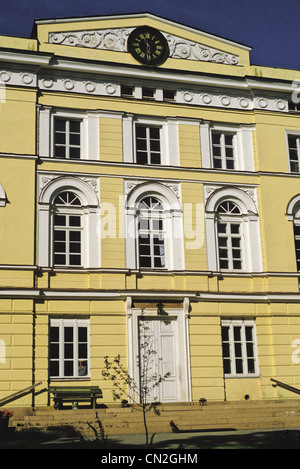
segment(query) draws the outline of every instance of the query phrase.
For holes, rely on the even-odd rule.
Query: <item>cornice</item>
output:
[[[26,53],[0,50],[0,85],[9,86],[35,87],[42,91],[74,93],[93,96],[105,96],[115,98],[121,98],[121,84],[131,82],[141,89],[144,83],[158,89],[171,87],[175,92],[174,104],[182,104],[190,106],[198,106],[247,111],[258,110],[280,112],[288,112],[288,101],[295,89],[292,81],[281,81],[258,77],[228,77],[220,75],[213,75],[174,71],[170,69],[149,68],[108,63],[58,57],[36,53]],[[158,103],[161,98],[155,99]],[[139,98],[135,98],[137,102]]]

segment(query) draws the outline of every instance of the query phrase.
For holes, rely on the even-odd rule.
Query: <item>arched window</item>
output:
[[[248,187],[244,190],[237,187],[222,187],[209,192],[205,208],[207,250],[208,270],[214,271],[241,272],[262,272],[262,262],[259,223],[256,205],[254,198],[254,190],[250,191],[250,197]]]
[[[130,269],[153,269],[180,270],[184,269],[183,241],[183,231],[182,210],[178,195],[172,189],[165,185],[160,183],[149,183],[149,182],[137,184],[132,189],[132,182],[129,183],[130,190],[127,196],[125,212],[126,266]]]
[[[75,193],[68,191],[64,191],[56,196],[53,203],[53,266],[82,266],[82,232],[83,228],[82,223],[82,204],[80,199]]]
[[[58,177],[51,179],[41,190],[39,195],[38,214],[38,265],[42,267],[69,267],[96,268],[100,267],[100,206],[98,196],[98,178],[90,178],[91,184],[80,178],[70,177]]]
[[[241,210],[236,203],[229,201],[224,201],[219,204],[216,211],[216,222],[218,246],[218,257],[220,270],[242,270],[243,268],[242,231],[242,225]]]
[[[165,223],[164,208],[161,202],[157,198],[152,196],[143,198],[138,205],[139,214],[138,221],[138,246],[139,268],[166,268],[165,249]]]
[[[287,209],[287,218],[288,220],[293,222],[293,228],[295,248],[296,266],[298,272],[300,272],[300,195],[298,195],[292,199],[289,203]]]

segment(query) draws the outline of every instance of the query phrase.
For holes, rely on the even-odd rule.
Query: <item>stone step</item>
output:
[[[205,406],[193,405],[164,405],[160,407],[161,412],[159,416],[151,412],[147,414],[147,422],[150,432],[171,432],[176,428],[181,431],[231,429],[256,429],[300,427],[300,403],[296,401],[289,401],[285,401],[253,402],[233,403],[209,403]],[[47,430],[76,431],[83,435],[96,436],[103,427],[105,434],[110,435],[124,433],[144,433],[144,427],[142,417],[142,412],[131,407],[125,408],[114,408],[86,409],[54,410],[53,408],[37,409],[33,415],[26,415],[21,419],[15,420],[11,419],[10,426],[15,427],[16,431],[31,430]],[[173,421],[173,426],[169,423]]]

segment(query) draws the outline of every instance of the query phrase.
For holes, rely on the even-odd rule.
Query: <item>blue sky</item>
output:
[[[169,19],[252,47],[251,58],[251,64],[294,69],[300,70],[300,31],[299,27],[300,7],[300,0],[174,0],[72,0],[13,0],[7,1],[1,0],[0,35],[30,37],[34,19],[40,18],[53,18],[83,16],[96,16],[127,13],[149,12]]]

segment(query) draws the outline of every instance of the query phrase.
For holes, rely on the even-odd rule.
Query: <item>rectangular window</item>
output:
[[[81,121],[76,119],[72,119],[60,118],[56,117],[54,120],[54,157],[58,158],[75,159],[80,159],[81,155]]]
[[[53,249],[54,261],[54,266],[81,266],[81,215],[55,214],[54,217],[54,245]]]
[[[300,112],[300,103],[295,103],[292,101],[288,103],[288,108],[290,112]]]
[[[256,348],[256,334],[254,321],[222,321],[221,327],[222,335],[223,365],[225,377],[244,377],[258,375],[258,364]]]
[[[156,126],[151,126],[139,124],[136,124],[135,128],[136,138],[136,163],[144,165],[149,164],[161,164],[161,128]]]
[[[300,136],[298,135],[288,135],[288,145],[289,151],[290,171],[293,172],[299,172],[300,149]]]
[[[163,100],[166,101],[170,102],[171,100],[171,102],[175,100],[175,91],[171,90],[165,90],[164,88],[163,93]]]
[[[212,147],[213,167],[216,169],[235,169],[235,133],[227,133],[215,131],[212,131],[211,137],[212,139]]]
[[[223,222],[218,222],[217,225],[218,245],[219,255],[219,264],[220,270],[241,270],[243,266],[242,263],[242,248],[241,227],[241,223]]]
[[[121,85],[121,96],[124,97],[134,97],[134,87],[132,86],[125,85]]]
[[[142,87],[142,98],[148,100],[154,100],[155,98],[155,90],[151,88]]]
[[[72,378],[87,377],[89,374],[89,321],[81,319],[51,319],[50,323],[49,340],[49,376],[52,378]]]
[[[139,236],[138,240],[139,244],[139,268],[166,268],[165,255],[165,244],[164,221],[163,219],[146,217],[139,217],[139,228],[138,226]]]
[[[297,271],[300,272],[300,225],[299,225],[295,223],[294,225],[294,229],[295,247],[296,259],[297,267]]]

